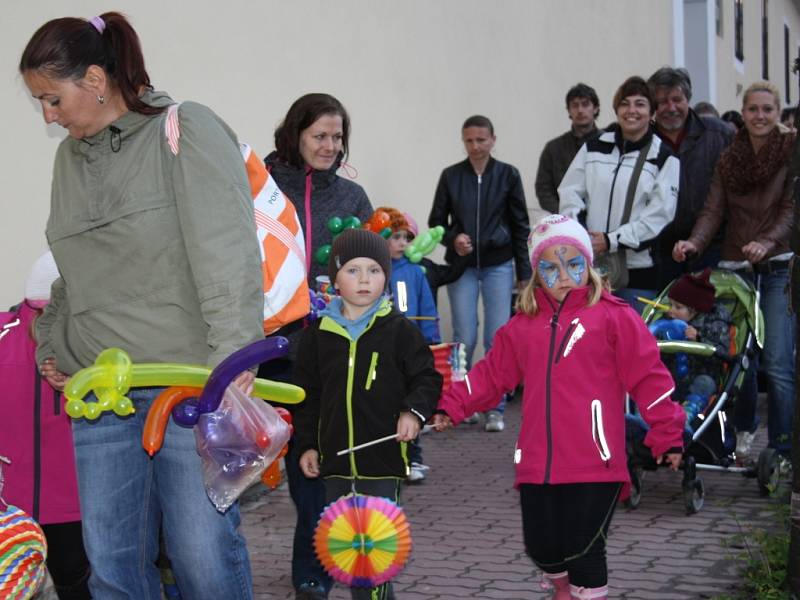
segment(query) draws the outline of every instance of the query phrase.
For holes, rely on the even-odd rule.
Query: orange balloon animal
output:
[[[173,407],[186,399],[200,396],[202,389],[197,387],[173,386],[166,389],[160,393],[151,406],[147,416],[143,432],[142,443],[144,448],[151,457],[160,450],[170,415]]]

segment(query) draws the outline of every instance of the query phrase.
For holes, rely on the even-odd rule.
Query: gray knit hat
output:
[[[384,272],[388,285],[391,274],[391,258],[387,241],[379,235],[366,229],[355,228],[344,230],[333,242],[328,265],[330,280],[334,285],[339,268],[352,259],[362,257],[373,259],[380,265]]]

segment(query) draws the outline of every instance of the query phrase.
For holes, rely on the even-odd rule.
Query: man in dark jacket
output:
[[[585,141],[598,133],[595,122],[600,110],[599,99],[594,89],[583,83],[578,83],[569,90],[566,96],[566,107],[572,126],[567,132],[547,142],[542,152],[539,162],[535,184],[535,190],[541,208],[552,213],[557,213],[559,205],[558,186],[576,154]]]
[[[671,255],[675,242],[690,235],[697,215],[704,205],[717,161],[722,152],[733,140],[733,134],[723,121],[710,117],[699,117],[689,106],[692,93],[690,76],[685,69],[661,67],[648,80],[656,100],[657,107],[655,116],[657,133],[680,159],[680,184],[675,219],[660,234],[656,249],[656,262],[659,267],[659,284],[661,288],[684,273],[700,270],[707,266],[716,267],[720,257],[721,230],[705,252],[694,260],[686,263],[676,263]]]

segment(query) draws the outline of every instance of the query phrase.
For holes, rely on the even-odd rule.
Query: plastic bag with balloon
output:
[[[259,479],[265,468],[276,460],[291,436],[291,427],[272,406],[260,400],[250,398],[232,384],[226,390],[218,410],[201,414],[194,429],[198,453],[201,457],[204,483],[208,496],[219,512],[225,512],[247,488]]]

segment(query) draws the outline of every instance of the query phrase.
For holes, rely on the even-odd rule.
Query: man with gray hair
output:
[[[682,68],[674,68],[664,66],[653,73],[648,81],[656,101],[656,132],[680,160],[680,184],[675,219],[659,235],[656,251],[658,255],[656,262],[659,266],[659,283],[661,287],[686,272],[698,270],[708,266],[715,267],[719,259],[721,235],[715,239],[702,256],[691,262],[679,264],[672,259],[671,253],[675,242],[686,238],[690,234],[697,216],[705,202],[718,158],[724,149],[732,142],[733,136],[726,124],[716,118],[707,116],[700,117],[689,105],[692,95],[691,80],[688,71]]]

